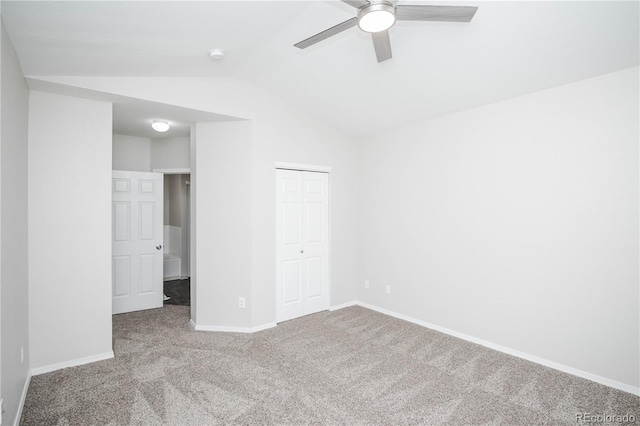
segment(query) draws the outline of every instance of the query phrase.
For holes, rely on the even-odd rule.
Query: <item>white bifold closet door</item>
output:
[[[112,186],[112,313],[114,314],[163,307],[163,175],[159,173],[150,173],[126,171],[113,171]]]
[[[276,227],[277,243],[276,254],[277,264],[276,268],[277,296],[276,314],[278,322],[329,309],[329,212],[328,173],[276,169]]]

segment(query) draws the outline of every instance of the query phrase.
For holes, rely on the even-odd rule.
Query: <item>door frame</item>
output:
[[[328,232],[328,253],[327,257],[328,267],[328,276],[327,278],[329,302],[328,310],[331,310],[331,305],[332,283],[331,277],[332,273],[332,234],[331,229],[332,218],[331,187],[331,166],[314,165],[274,161],[274,180],[277,185],[277,177],[276,173],[277,169],[307,172],[313,172],[326,173],[328,177],[328,216],[327,220]],[[278,323],[277,312],[277,306],[278,302],[277,295],[278,291],[277,287],[279,282],[275,279],[275,289],[274,299],[276,311],[276,315],[275,322]],[[276,195],[274,192],[274,200],[276,217],[274,221],[274,231],[277,226],[277,210]],[[277,269],[277,231],[276,233],[276,245],[274,255],[274,263]],[[276,274],[274,269],[274,279]]]
[[[191,241],[193,237],[192,233],[191,218],[191,195],[192,197],[190,186],[189,184],[189,189],[187,192],[187,202],[189,213],[187,216],[188,227],[189,231],[189,244],[187,244],[188,255],[189,263],[189,274],[187,278],[191,278],[192,273],[191,260]],[[164,175],[189,175],[189,180],[191,180],[191,168],[168,168],[166,169],[153,169],[152,171],[156,173],[160,173]],[[196,280],[190,280],[190,285],[194,284]],[[195,294],[189,298],[195,299]],[[192,300],[189,302],[194,303],[194,300]],[[180,279],[186,279],[181,276]]]
[[[191,169],[189,168],[172,168],[168,169],[153,169],[152,171],[156,173],[169,174],[191,174]]]

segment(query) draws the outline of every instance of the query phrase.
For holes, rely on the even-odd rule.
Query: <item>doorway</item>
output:
[[[128,241],[114,239],[112,249],[114,257],[112,279],[112,294],[113,314],[160,307],[168,304],[191,305],[191,273],[190,256],[191,224],[190,211],[191,194],[189,190],[191,178],[190,159],[191,134],[189,128],[168,138],[143,133],[144,129],[137,135],[113,134],[112,165],[115,174],[124,173],[128,176],[155,176],[159,180],[154,185],[154,201],[159,206],[149,218],[134,215],[139,209],[137,200],[128,200],[129,211],[119,204],[113,206],[114,230],[118,230],[125,236],[113,235],[119,238],[129,237]],[[131,245],[139,244],[142,236],[137,230],[142,227],[143,219],[152,220],[155,255],[139,258],[135,256],[126,258],[115,252]],[[155,298],[153,305],[129,303],[116,309],[119,299],[132,298],[129,294],[138,294],[138,289],[147,296]],[[140,193],[139,182],[133,180],[129,189],[133,195]],[[114,200],[125,195],[116,192],[118,188],[114,180]]]
[[[190,174],[182,170],[161,170],[164,174],[163,229],[164,240],[163,271],[164,304],[190,306],[190,300]]]
[[[329,173],[316,171],[283,169],[277,168],[276,174],[276,320],[280,322],[329,309],[330,303],[329,286]]]

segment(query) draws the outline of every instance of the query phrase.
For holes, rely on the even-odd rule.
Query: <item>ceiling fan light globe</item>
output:
[[[387,30],[393,26],[396,20],[395,13],[395,9],[392,5],[384,3],[378,3],[376,4],[372,4],[360,10],[358,14],[358,25],[360,29],[366,32],[373,33]]]
[[[168,131],[170,127],[169,122],[165,121],[154,120],[152,123],[152,127],[155,131],[163,133]]]

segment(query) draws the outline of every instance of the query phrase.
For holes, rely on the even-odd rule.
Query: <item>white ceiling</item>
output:
[[[355,15],[356,9],[340,1],[100,1],[43,2],[21,1],[2,1],[2,17],[26,75],[175,76],[222,76],[242,79],[254,83],[352,135],[359,136],[381,131],[412,121],[445,114],[639,65],[639,2],[589,1],[544,2],[445,2],[403,1],[399,4],[443,4],[479,6],[478,11],[470,24],[452,23],[399,22],[390,31],[394,58],[378,65],[369,35],[353,28],[301,52],[293,44]],[[224,61],[209,61],[207,52],[217,46],[227,51]]]
[[[235,118],[159,103],[120,97],[110,99],[113,104],[113,132],[118,134],[157,139],[177,137],[189,137],[191,125],[197,121],[233,121]],[[170,125],[170,129],[166,132],[162,133],[157,132],[151,128],[153,120],[167,121]]]

